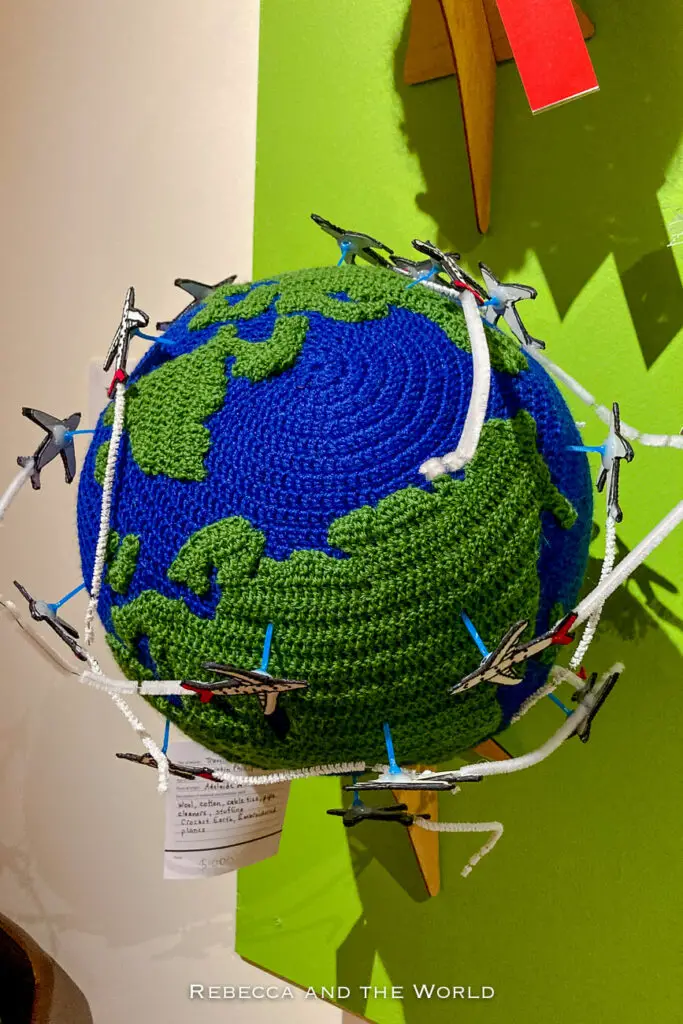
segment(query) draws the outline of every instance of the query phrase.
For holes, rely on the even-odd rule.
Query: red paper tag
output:
[[[536,112],[595,90],[599,87],[578,20],[571,0],[496,0],[532,112]]]

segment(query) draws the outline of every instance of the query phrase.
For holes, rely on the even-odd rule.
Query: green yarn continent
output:
[[[106,581],[116,593],[123,595],[127,593],[135,571],[140,547],[140,537],[133,534],[128,534],[121,538],[117,532],[112,530],[109,535],[108,542],[107,559],[108,569]]]
[[[478,664],[480,656],[458,615],[464,609],[491,650],[515,620],[536,621],[540,589],[537,567],[543,511],[551,511],[565,529],[573,525],[576,511],[552,484],[548,468],[537,450],[535,422],[526,411],[509,421],[492,420],[485,424],[477,452],[463,479],[438,478],[431,493],[412,486],[339,518],[330,526],[329,539],[345,556],[337,559],[321,551],[299,550],[282,562],[263,556],[264,536],[243,518],[231,517],[201,528],[186,541],[168,569],[169,578],[199,596],[208,594],[215,571],[220,596],[213,618],[194,616],[184,600],[148,590],[111,612],[115,636],[108,636],[114,655],[127,675],[143,679],[150,675],[137,656],[138,644],[145,637],[159,678],[208,678],[203,662],[216,661],[248,668],[259,664],[266,622],[275,623],[275,639],[269,672],[308,681],[308,689],[281,695],[292,725],[284,741],[270,731],[256,697],[215,698],[207,704],[187,696],[177,708],[162,698],[149,699],[194,739],[227,758],[262,767],[301,766],[360,758],[374,763],[385,759],[381,723],[390,721],[398,756],[405,763],[443,761],[495,732],[502,718],[494,684],[482,684],[454,698],[449,688]]]
[[[343,265],[339,267],[317,268],[283,274],[274,282],[257,283],[240,301],[230,304],[225,300],[235,294],[235,285],[220,286],[189,324],[191,331],[232,320],[249,319],[266,311],[274,301],[278,317],[296,313],[317,312],[330,319],[345,322],[356,322],[382,319],[388,316],[392,308],[404,309],[426,317],[440,326],[452,342],[465,351],[472,351],[462,309],[447,297],[423,287],[408,288],[406,278],[390,271],[356,265]],[[527,363],[516,341],[503,332],[493,330],[485,325],[493,369],[513,374],[527,369]],[[347,296],[350,301],[338,298],[338,293]]]

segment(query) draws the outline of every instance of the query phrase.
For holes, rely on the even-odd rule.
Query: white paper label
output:
[[[213,876],[232,871],[275,855],[278,851],[289,791],[289,782],[254,787],[246,785],[235,786],[201,779],[186,780],[170,775],[166,802],[166,827],[164,861],[164,879],[187,879]],[[204,765],[215,770],[228,771],[236,767],[192,741],[180,741],[169,744],[168,758],[177,764]]]

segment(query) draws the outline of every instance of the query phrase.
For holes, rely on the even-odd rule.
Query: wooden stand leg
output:
[[[511,59],[513,55],[495,0],[412,0],[410,34],[404,69],[405,82],[415,84],[456,73],[458,81],[477,225],[483,234],[489,228],[495,111],[496,63]],[[595,27],[578,5],[573,2],[585,39],[594,35]]]
[[[408,830],[410,840],[427,890],[430,896],[436,896],[440,889],[439,833],[428,831],[417,826],[412,826]],[[411,814],[429,814],[432,821],[438,821],[438,792],[408,790],[410,791],[395,790],[393,794],[397,802],[406,805]]]

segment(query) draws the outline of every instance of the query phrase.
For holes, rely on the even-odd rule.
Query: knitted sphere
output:
[[[268,673],[309,683],[278,698],[290,724],[286,735],[272,728],[256,696],[148,698],[190,737],[232,761],[268,768],[386,759],[382,724],[389,722],[399,762],[437,764],[498,732],[548,675],[549,659],[528,662],[519,685],[480,684],[455,697],[449,689],[482,661],[460,615],[465,612],[491,650],[515,621],[529,619],[526,638],[546,630],[574,605],[585,570],[593,503],[587,459],[566,446],[581,443],[570,412],[548,374],[505,333],[486,327],[493,371],[487,417],[475,457],[464,471],[428,482],[418,470],[423,462],[457,447],[473,385],[470,343],[460,306],[387,270],[355,265],[299,271],[256,283],[222,286],[174,320],[161,343],[153,345],[131,376],[113,496],[108,560],[98,608],[113,655],[129,679],[217,679],[203,664],[208,661],[258,669],[268,623],[275,625]],[[104,474],[113,410],[111,403],[100,419],[79,480],[78,525],[84,580],[92,579]]]

